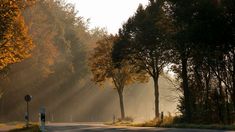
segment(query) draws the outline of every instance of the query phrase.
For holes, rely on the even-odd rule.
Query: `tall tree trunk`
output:
[[[232,49],[233,61],[232,59],[233,63],[232,61],[233,65],[232,80],[233,81],[232,84],[232,93],[233,91],[232,95],[233,107],[234,112],[235,110],[235,47],[231,47],[234,49]],[[234,16],[235,18],[234,12],[232,16],[233,17],[231,17],[233,21],[232,25],[233,25],[232,31],[233,35],[233,46],[235,43],[235,23],[234,19],[235,21]],[[235,4],[233,1],[233,6]]]
[[[211,108],[209,104],[211,104],[209,102],[209,98],[210,84],[211,75],[210,74],[210,69],[208,66],[207,69],[208,70],[204,77],[205,79],[206,94],[206,98],[205,102],[206,106],[206,113],[209,114],[207,113],[211,111]]]
[[[191,104],[190,95],[191,97],[190,90],[188,85],[187,64],[187,60],[188,60],[185,54],[182,54],[181,57],[182,69],[182,73],[183,87],[184,95],[185,115],[186,120],[189,124],[191,121],[192,115]]]
[[[232,98],[233,104],[233,108],[235,112],[235,54],[233,50],[233,68],[232,79],[233,83],[232,81],[233,86],[232,84],[233,89],[232,87],[233,92],[232,90],[233,93]],[[234,41],[235,41],[235,40],[234,39]]]
[[[159,118],[159,87],[158,83],[159,75],[157,74],[154,78],[153,76],[154,85],[154,89],[155,103],[155,117],[156,119]]]
[[[218,78],[218,82],[219,92],[220,93],[219,96],[219,104],[218,104],[220,107],[220,112],[219,117],[220,115],[220,121],[225,124],[225,119],[224,121],[225,115],[225,109],[224,111],[225,107],[224,94],[222,85],[222,81]]]
[[[123,92],[122,91],[118,91],[119,98],[120,102],[120,107],[121,115],[121,119],[124,119],[125,117],[124,103],[123,100]]]
[[[225,92],[226,98],[225,96],[226,103],[225,101],[226,113],[226,118],[227,116],[226,120],[227,118],[226,122],[227,124],[231,124],[230,110],[229,105],[229,100],[228,102],[229,98],[228,92],[227,88]]]
[[[220,100],[220,96],[218,90],[215,90],[215,97],[216,101],[215,99],[217,106],[216,104],[218,112],[218,117],[219,123],[223,123],[222,114],[222,110],[221,106],[220,102],[221,104]]]

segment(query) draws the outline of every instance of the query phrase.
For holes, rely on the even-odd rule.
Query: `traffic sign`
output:
[[[28,95],[27,94],[24,98],[26,102],[30,102],[32,98],[32,96]]]

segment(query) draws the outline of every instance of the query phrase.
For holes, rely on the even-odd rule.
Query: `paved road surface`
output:
[[[158,128],[140,127],[120,127],[103,125],[102,123],[81,123],[77,124],[73,123],[54,123],[52,124],[48,124],[46,128],[47,130],[47,132],[235,132],[235,131],[231,131],[209,130],[189,129],[185,129],[167,128]]]

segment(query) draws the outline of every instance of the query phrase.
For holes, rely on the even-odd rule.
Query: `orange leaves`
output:
[[[111,56],[113,41],[114,37],[112,36],[108,37],[106,37],[103,39],[97,42],[97,46],[94,50],[94,52],[90,58],[90,67],[92,72],[94,76],[93,80],[96,82],[101,83],[111,76],[112,71],[113,69],[112,64],[112,60]]]
[[[46,77],[50,75],[52,73],[54,73],[54,71],[51,67],[56,63],[54,62],[58,59],[57,57],[59,56],[59,52],[58,49],[53,42],[53,39],[54,35],[52,34],[48,34],[48,35],[45,39],[45,43],[41,46],[43,46],[43,50],[42,48],[41,51],[42,53],[43,51],[44,55],[40,57],[42,57],[41,64],[42,62],[42,68],[43,76]]]
[[[21,14],[21,12],[15,0],[4,0],[0,2],[0,23],[1,27],[0,38],[0,70],[9,65],[10,64],[16,63],[21,61],[26,58],[30,57],[31,50],[32,50],[34,46],[32,41],[29,35],[28,34],[27,29],[25,25],[24,20]]]
[[[141,81],[145,82],[143,81],[147,79],[142,74],[138,74],[133,71],[133,67],[131,67],[128,63],[124,62],[122,62],[122,66],[118,68],[113,65],[115,65],[113,61],[112,60],[112,53],[113,43],[118,39],[117,36],[114,36],[110,35],[112,36],[107,36],[101,40],[97,42],[97,46],[94,50],[92,55],[89,60],[90,62],[90,68],[93,74],[93,81],[101,85],[107,80],[112,80],[113,83],[117,89],[123,89],[125,85],[131,84],[132,83],[136,80]]]

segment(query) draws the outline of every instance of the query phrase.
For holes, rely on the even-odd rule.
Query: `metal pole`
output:
[[[29,111],[28,100],[27,103],[27,122],[26,126],[28,129],[29,125]]]

